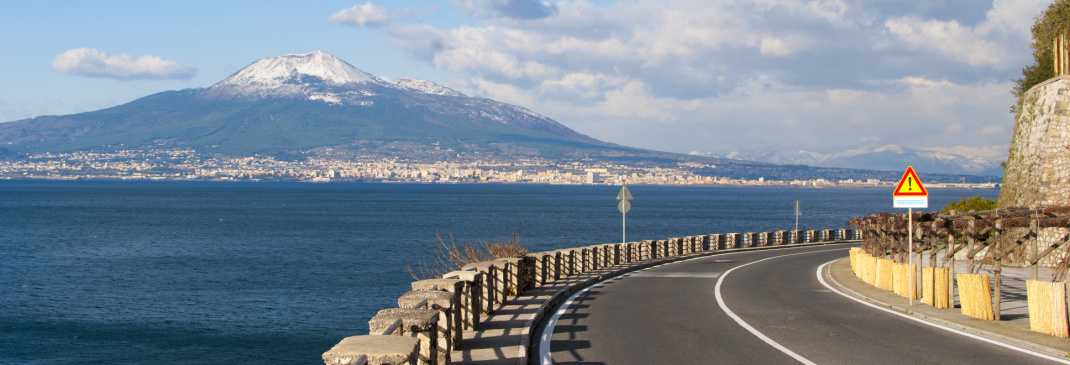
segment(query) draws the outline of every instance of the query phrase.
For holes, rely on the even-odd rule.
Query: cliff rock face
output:
[[[999,202],[999,206],[1037,207],[1070,205],[1070,77],[1062,76],[1047,81],[1034,87],[1027,92],[1015,125]]]

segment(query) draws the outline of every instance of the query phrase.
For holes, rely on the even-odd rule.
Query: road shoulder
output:
[[[831,284],[846,293],[864,301],[934,323],[996,341],[1059,357],[1070,357],[1070,340],[1056,337],[1020,328],[1008,326],[995,321],[986,321],[966,316],[957,309],[940,309],[915,301],[912,306],[907,299],[867,284],[856,277],[850,267],[850,259],[845,257],[829,264],[823,274]]]

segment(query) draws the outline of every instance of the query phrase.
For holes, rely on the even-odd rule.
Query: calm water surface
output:
[[[243,362],[317,365],[321,353],[346,336],[367,333],[367,320],[381,308],[393,307],[413,279],[404,266],[430,260],[439,233],[453,236],[458,243],[506,238],[516,232],[533,252],[621,241],[622,216],[616,209],[615,186],[356,184],[0,181],[0,364],[217,364]],[[799,229],[845,228],[849,217],[893,210],[890,189],[841,189],[629,186],[635,198],[627,218],[627,239],[632,241],[714,233],[794,229],[793,200],[803,201]],[[998,190],[930,190],[930,208],[973,194],[995,199]]]

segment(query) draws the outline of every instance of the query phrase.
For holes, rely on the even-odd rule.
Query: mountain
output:
[[[1000,164],[1007,156],[1007,148],[1003,146],[977,147],[954,147],[942,148],[906,147],[895,145],[875,145],[855,149],[826,153],[808,151],[804,149],[785,147],[773,147],[745,152],[735,151],[719,154],[694,152],[690,154],[697,155],[764,162],[777,164],[804,165],[834,168],[847,168],[892,171],[903,171],[906,166],[913,166],[916,170],[944,174],[960,174],[984,176],[1003,176]]]
[[[261,59],[210,87],[157,93],[122,105],[97,111],[61,116],[46,116],[0,124],[0,144],[18,153],[147,148],[193,148],[201,151],[240,155],[267,154],[282,155],[326,148],[357,153],[380,153],[408,157],[427,157],[437,151],[497,156],[575,156],[633,153],[637,150],[600,141],[576,132],[557,122],[521,107],[483,98],[471,97],[429,81],[400,78],[391,82],[367,73],[322,51]]]

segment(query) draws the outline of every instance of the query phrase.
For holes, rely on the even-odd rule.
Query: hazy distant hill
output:
[[[916,148],[893,145],[879,145],[829,153],[813,152],[801,148],[781,147],[772,147],[751,151],[738,151],[717,154],[693,152],[692,154],[723,158],[747,160],[789,165],[793,164],[835,168],[869,169],[902,172],[906,166],[912,166],[917,170],[929,173],[978,175],[983,176],[1002,176],[1001,162],[1007,159],[1007,146],[930,148]]]
[[[0,124],[0,143],[17,152],[51,151],[56,152],[89,149],[125,149],[149,146],[182,147],[239,155],[270,154],[328,146],[345,148],[370,142],[390,143],[403,149],[439,148],[495,154],[563,155],[592,153],[598,155],[604,151],[639,151],[597,140],[576,132],[552,120],[520,107],[482,98],[470,97],[425,80],[400,79],[391,83],[366,73],[324,52],[261,59],[210,88],[162,92],[122,105],[98,111],[62,116],[47,116]]]

